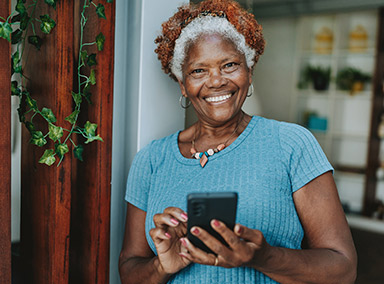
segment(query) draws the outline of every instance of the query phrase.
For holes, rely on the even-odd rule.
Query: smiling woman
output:
[[[191,127],[150,143],[136,155],[129,174],[126,193],[127,208],[126,231],[119,264],[122,283],[348,283],[353,283],[356,272],[356,255],[350,232],[341,207],[332,175],[333,169],[314,137],[305,129],[296,125],[248,115],[242,111],[243,103],[252,92],[252,73],[254,66],[264,49],[262,29],[251,14],[242,9],[237,2],[230,0],[206,0],[196,6],[192,5],[181,6],[176,14],[163,24],[163,33],[156,40],[158,46],[156,50],[165,72],[178,81],[182,95],[190,100],[199,120]],[[211,227],[227,242],[227,247],[201,227],[193,226],[189,232],[200,240],[214,253],[208,253],[195,247],[187,237],[188,214],[186,210],[186,199],[188,194],[194,192],[238,192],[237,224],[232,231],[219,218],[211,220]]]

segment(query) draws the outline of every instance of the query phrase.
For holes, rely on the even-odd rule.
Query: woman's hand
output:
[[[221,242],[199,227],[195,227],[191,228],[191,233],[203,241],[217,256],[213,254],[205,252],[197,248],[186,238],[181,238],[182,245],[189,251],[182,254],[187,260],[198,263],[208,265],[214,265],[229,268],[245,266],[256,267],[263,264],[267,258],[271,247],[266,241],[261,231],[250,229],[239,224],[236,225],[233,231],[227,228],[225,224],[217,220],[212,220],[211,225],[223,238],[228,243],[229,247],[225,246]]]
[[[155,244],[158,255],[160,266],[165,273],[171,274],[175,273],[190,264],[189,260],[181,256],[179,253],[186,252],[186,248],[181,245],[180,239],[186,236],[187,227],[186,222],[188,218],[186,213],[179,208],[173,207],[167,207],[163,213],[154,215],[153,220],[156,228],[151,229],[149,233]]]

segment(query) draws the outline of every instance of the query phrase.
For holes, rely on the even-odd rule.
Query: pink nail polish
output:
[[[172,218],[170,219],[171,223],[172,223],[176,225],[180,224],[179,223],[176,219]]]
[[[200,232],[198,228],[193,228],[192,231],[193,234],[198,235]]]
[[[181,215],[183,219],[188,220],[188,218],[187,214],[183,213]]]
[[[165,236],[170,239],[171,237],[171,235],[167,232],[166,231]]]
[[[187,243],[186,243],[185,239],[181,238],[180,241],[184,247],[187,247]]]
[[[237,232],[238,234],[242,233],[243,229],[242,227],[238,225],[237,228]]]
[[[215,227],[220,227],[220,222],[218,220],[214,220],[213,223]]]

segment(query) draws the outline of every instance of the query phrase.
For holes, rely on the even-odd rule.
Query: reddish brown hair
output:
[[[161,61],[162,67],[165,73],[175,80],[177,78],[171,73],[170,63],[172,58],[176,40],[180,35],[183,27],[202,13],[208,11],[212,13],[219,13],[224,12],[229,22],[235,27],[238,32],[244,36],[247,44],[256,51],[254,60],[255,64],[264,50],[265,42],[262,33],[262,27],[258,24],[253,15],[242,8],[236,1],[230,0],[206,0],[197,5],[190,4],[178,8],[178,11],[167,21],[162,24],[162,34],[156,38],[155,42],[158,46],[155,51],[158,55],[158,59]]]

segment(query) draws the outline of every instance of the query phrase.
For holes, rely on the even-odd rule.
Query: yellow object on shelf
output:
[[[361,25],[358,25],[350,32],[349,37],[349,51],[352,52],[364,52],[367,50],[368,46],[368,34],[365,28]]]
[[[316,53],[323,54],[328,54],[332,53],[333,45],[333,33],[331,29],[327,27],[322,27],[320,31],[315,35],[315,46],[314,50]]]

